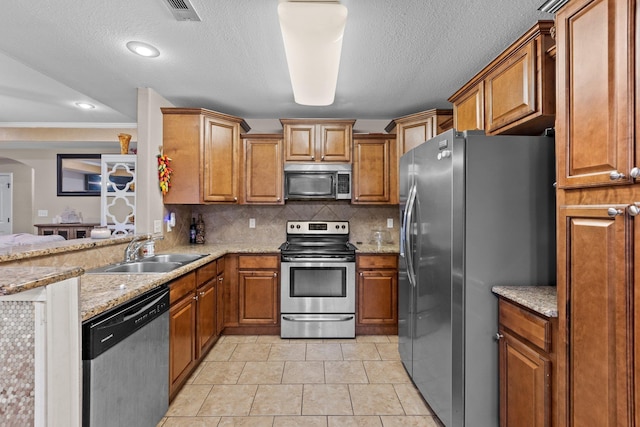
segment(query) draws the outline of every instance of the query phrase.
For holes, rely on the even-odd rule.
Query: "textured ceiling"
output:
[[[298,106],[294,103],[277,16],[277,0],[191,0],[202,22],[177,22],[162,0],[113,0],[98,2],[81,0],[4,1],[0,18],[0,125],[20,123],[136,123],[137,87],[150,87],[177,106],[209,108],[249,119],[292,117],[336,117],[368,119],[389,119],[431,108],[451,108],[446,99],[539,19],[552,19],[552,15],[536,11],[542,0],[341,0],[349,11],[334,105],[323,107]],[[131,40],[145,41],[159,48],[162,56],[153,59],[138,57],[130,53],[124,45]],[[94,110],[82,111],[73,106],[77,101],[88,101],[98,106]]]

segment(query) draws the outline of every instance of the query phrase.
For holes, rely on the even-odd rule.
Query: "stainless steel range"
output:
[[[287,221],[287,241],[280,246],[281,254],[281,337],[286,338],[355,338],[355,253],[356,247],[349,243],[349,221]]]

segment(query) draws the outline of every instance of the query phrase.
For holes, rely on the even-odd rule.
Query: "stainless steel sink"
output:
[[[206,256],[206,254],[161,254],[131,262],[125,262],[108,265],[86,271],[85,274],[134,274],[157,273],[164,273],[169,272]]]
[[[184,264],[192,262],[204,257],[206,254],[175,254],[161,254],[141,259],[140,262],[152,262],[156,263],[161,262],[175,262]]]
[[[184,264],[176,262],[131,262],[108,266],[104,271],[104,273],[163,273],[171,271],[184,265]]]

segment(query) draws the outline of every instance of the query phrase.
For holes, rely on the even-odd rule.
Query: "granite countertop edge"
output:
[[[542,315],[551,318],[558,317],[556,286],[493,286],[491,291],[495,294],[507,300],[517,303]]]
[[[80,267],[3,267],[0,279],[0,296],[7,295],[12,295],[41,287],[71,278],[81,276],[85,271]]]

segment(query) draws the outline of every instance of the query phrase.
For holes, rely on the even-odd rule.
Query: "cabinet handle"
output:
[[[197,296],[193,296],[192,299],[197,301],[198,300],[198,296],[196,295]]]
[[[634,217],[640,214],[640,207],[636,204],[635,204],[628,206],[628,208],[627,209],[629,214]]]
[[[199,294],[200,296],[204,296],[205,294],[204,290],[203,292],[202,290]]]
[[[625,178],[626,177],[624,174],[617,171],[612,171],[610,174],[610,180],[612,181],[621,180]]]
[[[504,339],[504,335],[498,332],[497,332],[494,337],[495,340],[498,341],[502,339],[503,337]]]
[[[613,208],[608,208],[607,211],[608,216],[613,218],[614,217],[618,215],[622,215],[623,214],[623,210],[618,209],[611,207]]]
[[[640,168],[636,167],[633,167],[630,172],[630,176],[635,179],[639,178],[640,176]]]

